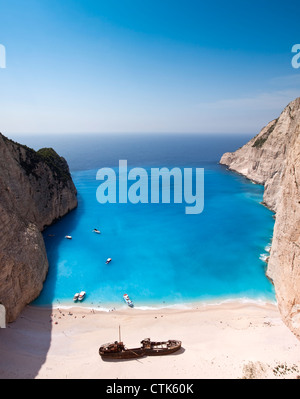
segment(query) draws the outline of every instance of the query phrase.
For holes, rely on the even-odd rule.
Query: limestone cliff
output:
[[[273,281],[279,308],[281,312],[283,319],[295,334],[300,338],[300,97],[288,104],[277,120],[272,121],[255,137],[234,153],[225,153],[221,158],[220,163],[256,182],[264,185],[264,204],[277,213],[273,235],[272,246],[268,263],[267,274]]]
[[[39,295],[48,270],[48,262],[43,239],[41,232],[44,228],[63,216],[77,206],[76,190],[71,177],[67,163],[63,158],[58,156],[53,149],[43,149],[37,152],[27,147],[14,142],[0,134],[0,270],[0,302],[6,307],[7,322],[14,321],[22,309]]]

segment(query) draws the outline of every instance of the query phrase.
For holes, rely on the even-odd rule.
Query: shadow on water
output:
[[[43,306],[45,302],[52,304],[57,308],[61,304],[58,300],[54,303],[54,295],[57,278],[57,271],[59,260],[59,249],[62,242],[66,240],[65,235],[72,235],[72,233],[76,228],[80,218],[80,214],[83,208],[83,201],[78,193],[78,207],[63,217],[63,218],[47,228],[43,233],[49,264],[49,269],[47,278],[44,287],[46,286],[46,293],[42,301]],[[32,304],[34,306],[40,306],[39,299],[38,297]],[[40,295],[44,295],[43,291]]]
[[[51,272],[51,279],[45,279],[44,288],[47,283],[47,298],[49,298],[49,306],[38,306],[38,298],[25,308],[21,314],[15,322],[9,324],[6,329],[0,329],[0,352],[8,355],[4,356],[6,364],[0,360],[0,379],[30,378],[31,379],[36,377],[45,361],[50,347],[53,324],[51,317],[53,310],[52,302],[54,294],[57,272],[58,255],[59,247],[66,234],[70,234],[77,225],[79,218],[79,210],[77,208],[47,228],[43,233],[45,243],[49,262],[49,269],[47,278]],[[82,209],[82,201],[78,198],[79,205]],[[63,236],[62,231],[67,231]]]

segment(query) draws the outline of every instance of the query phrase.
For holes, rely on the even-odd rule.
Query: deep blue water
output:
[[[79,207],[44,232],[50,268],[42,293],[34,303],[38,305],[71,305],[74,293],[84,289],[87,293],[84,305],[107,308],[124,306],[122,296],[127,292],[137,306],[184,304],[199,300],[212,301],[236,298],[275,300],[273,287],[265,275],[265,263],[260,259],[271,239],[274,221],[271,212],[260,204],[264,187],[252,183],[238,174],[228,171],[217,163],[225,151],[233,151],[246,142],[251,136],[209,135],[119,135],[45,136],[37,138],[25,137],[16,139],[36,149],[45,146],[52,146],[68,160],[78,192]],[[127,159],[129,168],[136,166],[145,168],[150,174],[150,167],[197,167],[205,169],[205,194],[204,211],[197,215],[186,215],[184,211],[185,204],[99,204],[96,199],[96,190],[100,183],[96,178],[97,169],[103,167],[117,167],[119,159]],[[102,235],[92,233],[93,228],[100,228]],[[104,262],[109,256],[114,260],[108,265]],[[71,235],[73,240],[66,240],[64,235]]]

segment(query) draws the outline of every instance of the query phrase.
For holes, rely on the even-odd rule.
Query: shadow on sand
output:
[[[38,376],[39,371],[45,362],[51,344],[52,322],[51,318],[53,310],[51,304],[48,308],[36,306],[33,302],[24,309],[16,321],[8,324],[7,328],[0,330],[0,379],[32,379]],[[70,234],[76,226],[80,215],[77,208],[46,229],[43,233],[49,261],[49,268],[52,274],[57,272],[58,252],[59,244],[66,238],[60,231],[65,231]],[[47,287],[48,291],[53,298],[55,283],[56,278],[52,278]],[[82,210],[83,203],[78,197],[78,202]]]

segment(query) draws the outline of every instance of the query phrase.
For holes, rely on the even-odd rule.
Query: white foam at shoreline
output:
[[[265,247],[265,251],[270,253],[271,248],[271,244],[269,244]]]
[[[270,304],[275,305],[277,305],[277,301],[275,300],[268,299],[262,298],[255,299],[246,297],[243,297],[239,298],[232,298],[224,299],[220,301],[202,303],[206,306],[216,305],[220,305],[230,303],[250,304],[254,304],[259,305],[261,306]]]
[[[77,304],[56,304],[52,306],[43,306],[31,305],[31,306],[44,309],[54,309],[69,310],[77,308],[77,309],[88,310],[98,312],[109,312],[129,310],[149,311],[169,309],[180,310],[191,310],[199,307],[214,306],[220,306],[226,304],[234,304],[234,303],[247,305],[248,304],[259,305],[257,306],[276,305],[277,307],[277,302],[278,301],[264,298],[255,298],[257,299],[246,297],[234,297],[232,298],[219,298],[208,300],[200,300],[183,303],[172,304],[166,305],[168,304],[161,305],[157,304],[135,306],[134,308],[130,308],[126,305],[118,306],[107,306],[95,307],[95,306],[80,304],[78,307]]]
[[[265,262],[268,260],[269,256],[269,254],[260,254],[259,259]]]

